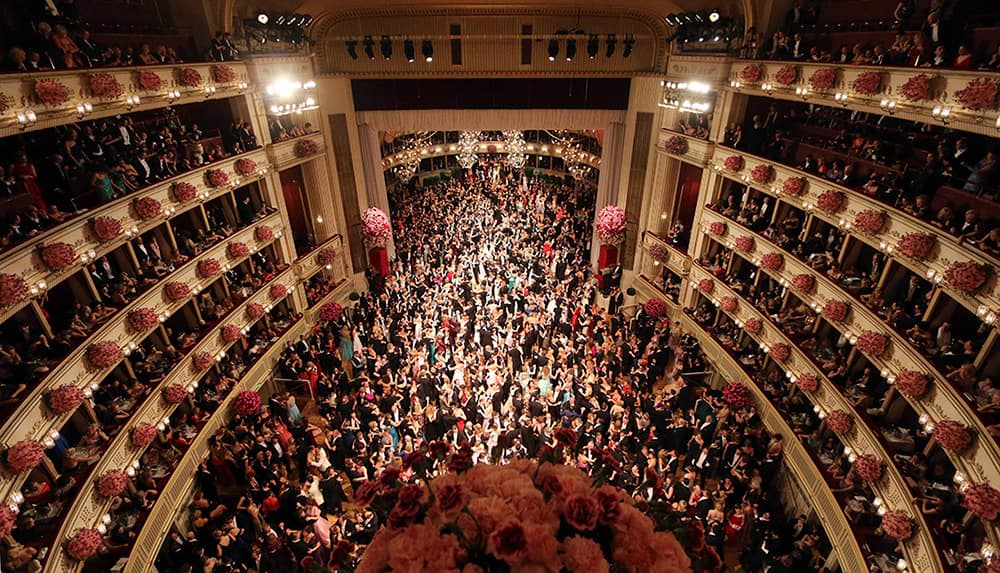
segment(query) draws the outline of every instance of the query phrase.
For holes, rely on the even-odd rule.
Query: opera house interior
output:
[[[327,573],[353,572],[540,573],[825,572],[1000,573],[1000,303],[1000,4],[971,0],[495,0],[0,0],[0,572]]]

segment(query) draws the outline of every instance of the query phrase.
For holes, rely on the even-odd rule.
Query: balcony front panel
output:
[[[323,157],[326,149],[322,131],[306,135],[271,144],[266,147],[268,158],[275,169],[283,170],[319,157]]]
[[[642,246],[644,253],[643,271],[646,275],[651,270],[658,271],[660,265],[654,265],[654,261],[658,262],[677,275],[682,278],[686,276],[691,266],[691,260],[689,256],[657,235],[647,231]],[[655,247],[662,249],[659,253],[665,253],[666,258],[660,261],[656,261],[652,251]]]
[[[734,66],[738,66],[741,62],[731,57],[721,56],[672,54],[667,62],[666,81],[685,82],[698,81],[720,87],[728,84]]]
[[[715,145],[712,141],[693,137],[671,130],[661,129],[657,136],[657,151],[700,167],[706,166],[713,156],[715,151]],[[680,150],[673,151],[669,149],[668,142],[677,137],[685,143]]]

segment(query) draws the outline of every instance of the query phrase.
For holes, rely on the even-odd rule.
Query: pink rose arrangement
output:
[[[13,102],[12,98],[6,94],[0,93],[0,114],[4,113],[9,109]]]
[[[240,391],[235,398],[233,402],[235,412],[239,415],[244,416],[255,414],[260,410],[262,403],[262,397],[258,392],[250,390]]]
[[[812,374],[807,373],[797,376],[796,383],[797,387],[803,391],[809,393],[815,392],[818,388],[818,380],[816,376]]]
[[[270,287],[270,294],[273,299],[280,299],[286,296],[288,289],[284,284],[275,284]]]
[[[104,72],[99,72],[89,75],[88,83],[91,93],[96,96],[105,99],[115,99],[120,97],[124,92],[123,87],[112,74]]]
[[[708,294],[712,293],[714,289],[714,280],[705,278],[700,280],[698,284],[698,289],[702,292]]]
[[[597,232],[599,238],[603,244],[614,245],[620,244],[624,239],[627,226],[627,216],[625,210],[616,205],[606,205],[599,213],[595,221],[595,225]]]
[[[140,219],[147,220],[151,219],[161,214],[162,206],[160,202],[154,198],[150,197],[145,197],[137,200],[133,203],[134,210]]]
[[[915,232],[911,232],[903,235],[897,244],[897,251],[907,257],[918,260],[923,260],[928,256],[935,243],[935,237],[925,233]]]
[[[332,301],[323,305],[320,310],[320,318],[325,321],[331,321],[335,322],[339,321],[343,314],[343,308],[339,303]]]
[[[41,251],[41,257],[43,261],[50,270],[57,271],[64,269],[73,263],[76,257],[75,249],[67,243],[61,242],[56,242],[44,246]]]
[[[319,149],[318,145],[313,139],[304,139],[297,142],[294,147],[293,152],[296,157],[306,157],[318,153]]]
[[[257,165],[255,161],[247,158],[243,158],[236,161],[234,165],[234,169],[238,174],[246,176],[256,171]]]
[[[190,296],[190,289],[187,284],[179,282],[171,282],[166,285],[164,291],[167,298],[171,301],[178,301],[187,297]]]
[[[196,371],[203,371],[209,369],[215,362],[214,356],[206,352],[200,352],[195,355],[193,359],[193,364]]]
[[[222,269],[220,262],[214,258],[208,258],[198,262],[197,269],[199,275],[204,278],[211,278],[221,273]]]
[[[741,81],[750,84],[758,82],[763,75],[763,67],[758,64],[747,64],[741,71],[739,75]]]
[[[790,349],[788,345],[783,343],[773,343],[768,349],[771,356],[776,360],[780,362],[786,361],[790,355]]]
[[[213,65],[210,69],[213,79],[219,83],[230,83],[236,81],[237,77],[236,73],[230,66],[224,65]]]
[[[736,239],[734,244],[736,249],[743,252],[747,252],[752,250],[754,245],[754,239],[749,236],[741,236]]]
[[[86,357],[92,366],[98,369],[105,369],[115,365],[125,357],[119,345],[113,341],[102,341],[93,344],[89,347],[86,353]]]
[[[913,520],[910,515],[902,511],[888,511],[882,517],[881,527],[886,534],[899,541],[904,541],[913,536]]]
[[[96,489],[99,494],[105,497],[113,497],[118,495],[125,491],[128,483],[128,476],[123,472],[119,470],[110,470],[100,477],[96,485]]]
[[[686,153],[688,147],[687,140],[679,135],[676,135],[669,138],[665,143],[665,151],[670,154],[679,155]]]
[[[813,276],[806,274],[800,274],[793,276],[791,284],[794,289],[800,292],[807,292],[811,290],[814,284],[814,280]]]
[[[972,439],[972,434],[969,429],[965,424],[951,420],[943,420],[935,424],[932,434],[934,438],[944,449],[959,453],[967,449],[971,443]]]
[[[233,241],[227,247],[227,253],[231,259],[239,259],[248,256],[250,251],[249,246],[245,243],[237,241]]]
[[[146,91],[157,91],[161,89],[162,85],[162,80],[157,73],[150,71],[140,71],[138,74],[138,84]]]
[[[793,196],[797,196],[801,194],[805,188],[807,180],[803,177],[792,177],[785,180],[782,185],[782,190],[783,192]]]
[[[779,85],[788,86],[794,83],[798,77],[798,68],[793,65],[784,65],[775,75],[775,80]]]
[[[920,398],[924,396],[928,388],[928,378],[922,373],[904,369],[897,374],[895,382],[897,389],[906,396],[913,398]]]
[[[720,307],[724,312],[732,313],[736,311],[738,307],[738,303],[735,297],[729,296],[724,296],[720,301]]]
[[[813,90],[824,90],[832,88],[836,82],[837,74],[837,69],[828,67],[826,68],[819,68],[813,73],[809,79],[809,83]]]
[[[857,346],[859,350],[865,354],[876,357],[880,356],[885,353],[888,348],[889,340],[886,336],[874,331],[865,331],[857,338]]]
[[[779,270],[783,265],[783,255],[779,253],[773,252],[764,255],[761,259],[761,267],[768,270],[775,271]]]
[[[44,456],[44,447],[38,442],[31,440],[23,440],[17,442],[7,449],[5,458],[7,466],[16,474],[32,470],[38,466]]]
[[[184,387],[179,384],[171,384],[163,389],[163,396],[166,401],[171,404],[179,404],[185,400],[187,393]]]
[[[247,315],[250,319],[254,320],[258,319],[264,315],[265,311],[264,306],[259,303],[249,303],[246,309]]]
[[[74,559],[80,561],[85,561],[94,555],[103,544],[103,540],[100,532],[95,529],[79,529],[68,542],[66,546],[67,554]]]
[[[735,382],[729,382],[723,389],[723,398],[726,403],[735,408],[741,408],[749,406],[752,402],[752,398],[750,393],[746,386],[741,383]]]
[[[967,294],[974,294],[986,281],[989,267],[972,261],[960,261],[952,264],[946,269],[945,276],[945,280],[948,285],[957,290]]]
[[[882,82],[882,77],[881,73],[874,71],[867,71],[858,75],[852,82],[851,87],[854,92],[864,95],[873,95],[878,92]]]
[[[989,522],[995,521],[1000,513],[1000,492],[987,483],[970,484],[963,492],[962,506],[969,510],[980,519]]]
[[[723,164],[725,168],[730,171],[740,171],[743,167],[744,162],[742,156],[732,155],[727,157],[726,157]]]
[[[726,224],[723,222],[715,221],[710,224],[709,228],[710,234],[717,236],[721,236],[725,234],[726,230]]]
[[[762,329],[762,323],[759,319],[755,318],[750,318],[745,322],[744,326],[745,330],[751,334],[755,335],[760,333]]]
[[[774,170],[770,165],[762,164],[758,164],[751,172],[751,178],[755,183],[764,184],[770,182],[774,174]]]
[[[853,424],[853,418],[843,410],[834,410],[829,413],[826,419],[826,425],[830,430],[839,435],[844,435],[849,432]]]
[[[4,538],[11,533],[15,524],[16,515],[12,509],[6,504],[0,505],[0,538]]]
[[[208,183],[213,187],[220,187],[228,184],[229,180],[228,174],[224,171],[220,169],[212,169],[207,171],[206,176]]]
[[[177,201],[183,203],[194,199],[197,195],[197,189],[193,184],[186,182],[180,182],[173,185],[172,189],[174,197]]]
[[[328,247],[320,250],[317,256],[318,263],[325,266],[331,264],[335,261],[336,257],[336,249],[332,247]]]
[[[650,257],[654,260],[663,263],[669,259],[669,251],[664,247],[660,245],[654,245],[649,249]]]
[[[995,108],[998,94],[998,84],[997,80],[986,77],[979,77],[969,82],[965,88],[957,91],[954,95],[956,100],[961,104],[963,108],[974,111],[978,111]]]
[[[35,94],[42,103],[49,105],[59,105],[68,102],[70,98],[70,92],[66,85],[56,80],[42,79],[44,80],[37,80],[34,85]]]
[[[844,200],[844,196],[842,192],[833,190],[827,190],[820,194],[817,200],[816,206],[820,209],[829,213],[837,213],[843,206]]]
[[[221,330],[221,334],[223,339],[228,343],[232,343],[239,339],[242,334],[240,328],[234,325],[225,325]]]
[[[863,482],[870,483],[878,481],[881,477],[883,472],[883,465],[881,460],[873,454],[864,454],[857,457],[854,463],[853,468],[854,472]]]
[[[667,311],[667,305],[661,298],[651,298],[645,302],[643,309],[646,315],[653,319],[657,319],[664,315]]]
[[[123,233],[123,227],[120,221],[116,218],[104,216],[100,216],[93,220],[91,225],[94,232],[98,239],[103,242],[109,241],[115,239]]]
[[[153,425],[146,423],[140,423],[131,431],[131,440],[133,445],[140,448],[145,447],[152,443],[157,434],[157,430]]]
[[[257,240],[262,242],[270,240],[273,238],[273,231],[270,226],[266,225],[261,225],[256,227],[254,231],[254,235]]]
[[[855,228],[865,233],[872,234],[876,234],[880,232],[884,225],[885,217],[883,212],[870,209],[859,211],[856,216],[854,222]]]
[[[59,415],[74,411],[80,406],[85,398],[83,391],[79,388],[71,384],[64,384],[50,391],[47,396],[47,403],[49,407],[55,414]]]
[[[17,275],[5,273],[0,273],[0,307],[7,307],[18,303],[24,299],[28,294],[27,282],[21,277]]]
[[[179,75],[180,84],[185,87],[199,87],[203,82],[203,78],[199,71],[193,68],[184,68],[180,70]]]
[[[826,302],[822,310],[822,315],[827,319],[834,322],[843,322],[846,318],[849,307],[846,302],[838,300],[831,300]]]
[[[927,99],[930,91],[931,78],[926,74],[918,74],[907,79],[901,87],[899,91],[904,98],[911,102],[918,102]]]

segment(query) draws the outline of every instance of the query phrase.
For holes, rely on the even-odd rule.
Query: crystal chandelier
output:
[[[589,175],[591,171],[591,167],[583,162],[585,155],[577,142],[573,142],[566,145],[562,154],[567,171],[577,180],[583,179]]]
[[[523,169],[526,163],[526,143],[522,131],[513,130],[503,132],[504,138],[508,153],[508,160],[512,168],[518,170]]]
[[[418,171],[421,157],[419,148],[415,140],[408,141],[400,154],[402,157],[402,162],[394,168],[394,173],[401,181],[406,182],[413,178]]]
[[[568,170],[575,180],[580,180],[585,178],[591,173],[591,167],[587,165],[580,163],[574,163],[568,166]]]
[[[458,144],[458,153],[457,160],[460,166],[465,169],[470,169],[475,165],[478,160],[477,152],[481,135],[477,130],[473,132],[461,132]]]

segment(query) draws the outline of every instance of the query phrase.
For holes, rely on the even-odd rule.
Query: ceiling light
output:
[[[554,61],[558,55],[559,49],[559,45],[558,40],[554,39],[550,39],[548,47],[548,57],[549,61]]]
[[[634,48],[635,38],[631,35],[627,35],[623,43],[623,58],[628,58],[632,53]]]
[[[615,52],[616,46],[616,35],[612,33],[607,34],[606,47],[606,57],[611,58]]]
[[[345,42],[347,51],[352,60],[358,60],[357,44],[357,40],[349,40]]]
[[[426,62],[433,62],[433,45],[431,39],[425,39],[422,43],[422,54],[424,57]]]
[[[597,35],[593,34],[588,36],[587,47],[587,53],[589,59],[595,59],[599,48],[599,40]]]
[[[381,54],[385,60],[390,60],[392,56],[393,49],[392,42],[391,38],[387,35],[382,35],[380,41],[380,50]]]
[[[571,38],[567,39],[566,54],[566,61],[572,61],[575,56],[576,52],[576,40]]]
[[[718,10],[717,9],[713,9],[709,14],[708,18],[710,22],[714,23],[719,21],[719,20],[721,16]]]
[[[407,62],[412,63],[415,61],[415,50],[413,41],[410,39],[405,39],[404,42],[404,54],[406,58]]]
[[[256,18],[258,23],[265,25],[269,22],[269,18],[267,14],[265,13],[259,13]]]
[[[363,40],[364,51],[367,57],[371,60],[375,60],[374,47],[374,41],[372,36],[365,36]]]

